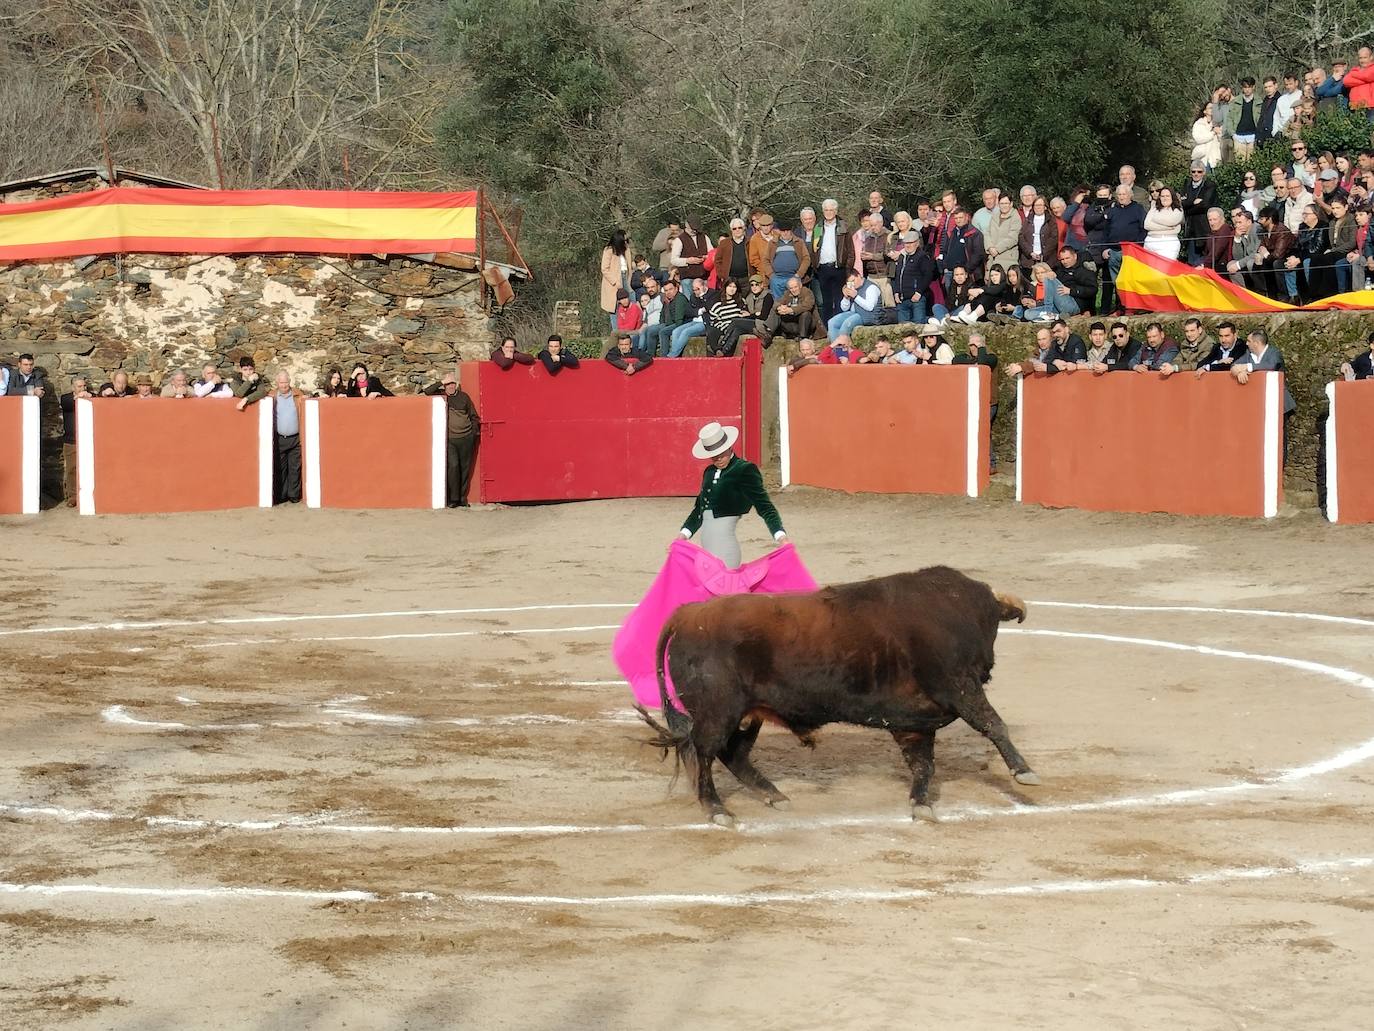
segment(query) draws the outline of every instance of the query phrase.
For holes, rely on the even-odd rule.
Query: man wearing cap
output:
[[[761,516],[775,540],[780,543],[788,538],[777,511],[768,496],[758,467],[735,454],[733,449],[739,435],[737,428],[712,422],[702,428],[692,450],[693,456],[710,462],[704,471],[701,490],[680,532],[682,538],[689,539],[700,529],[702,548],[719,558],[730,569],[741,565],[741,551],[737,535],[738,519],[753,509]]]
[[[480,435],[480,418],[470,397],[459,385],[457,374],[451,371],[444,373],[439,384],[431,384],[423,389],[422,393],[429,396],[444,395],[446,402],[447,443],[446,482],[447,508],[469,507],[468,497],[475,455]],[[551,342],[556,340],[561,351],[561,337],[550,337]]]
[[[1196,264],[1203,250],[1207,235],[1207,212],[1216,205],[1216,185],[1206,174],[1206,164],[1201,161],[1192,161],[1189,181],[1178,202],[1185,216],[1185,260],[1190,264]]]
[[[780,334],[788,338],[807,340],[813,337],[818,329],[814,293],[803,286],[799,277],[793,276],[787,280],[784,293],[765,320],[764,331],[762,338],[765,347],[770,346],[774,338]]]
[[[770,342],[767,333],[767,321],[772,314],[774,306],[773,297],[767,288],[767,279],[760,275],[756,274],[750,277],[750,290],[739,298],[740,302],[748,317],[753,319],[753,326],[746,324],[738,326],[737,339],[752,334],[761,338],[765,343]]]
[[[770,283],[773,273],[773,255],[777,242],[774,220],[770,214],[762,212],[757,216],[756,231],[748,238],[747,249],[749,271],[752,277],[761,277],[765,284]]]
[[[935,266],[928,251],[922,247],[920,234],[913,229],[902,233],[900,239],[901,251],[893,264],[891,287],[896,307],[897,323],[923,323],[926,317],[928,308],[926,297],[931,283],[935,276]]]

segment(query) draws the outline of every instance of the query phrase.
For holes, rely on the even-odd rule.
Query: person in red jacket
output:
[[[1367,45],[1358,48],[1357,67],[1347,70],[1342,83],[1348,93],[1350,109],[1365,109],[1367,118],[1374,121],[1374,51]]]

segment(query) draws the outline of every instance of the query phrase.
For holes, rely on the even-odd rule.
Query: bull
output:
[[[1034,786],[1041,782],[1011,741],[1005,724],[984,693],[994,664],[994,646],[1000,622],[1026,619],[1026,604],[948,567],[939,566],[793,595],[731,595],[679,607],[662,629],[654,655],[665,727],[640,706],[639,713],[655,732],[652,745],[675,752],[678,765],[694,772],[698,799],[715,823],[730,826],[735,819],[722,802],[713,781],[712,766],[718,757],[744,787],[772,807],[789,801],[751,762],[750,755],[764,721],[780,725],[812,748],[817,728],[838,722],[890,731],[912,773],[910,800],[913,819],[935,819],[929,800],[936,731],[961,718],[995,745],[1017,783]],[[665,677],[666,662],[681,709],[670,699]]]

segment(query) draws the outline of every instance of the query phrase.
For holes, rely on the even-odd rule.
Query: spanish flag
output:
[[[477,195],[475,191],[455,193],[388,193],[302,190],[214,191],[132,187],[115,187],[32,202],[0,205],[0,261],[23,261],[117,253],[213,254],[258,253],[372,254],[475,253]]]
[[[1151,312],[1203,312],[1233,314],[1257,314],[1338,309],[1351,310],[1374,310],[1374,290],[1364,290],[1335,295],[1307,305],[1295,306],[1276,301],[1237,285],[1209,268],[1197,268],[1159,256],[1136,244],[1126,243],[1122,245],[1123,259],[1116,283],[1117,292],[1125,308]]]

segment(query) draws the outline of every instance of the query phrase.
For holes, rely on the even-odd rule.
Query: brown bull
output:
[[[928,799],[936,731],[959,718],[993,742],[1017,781],[1032,786],[1040,781],[1011,742],[1004,722],[990,704],[984,690],[994,663],[994,646],[1000,621],[1026,619],[1025,603],[947,567],[936,567],[794,595],[733,595],[680,607],[664,627],[657,645],[657,672],[666,728],[641,708],[641,715],[659,733],[654,744],[675,749],[679,761],[695,769],[699,800],[716,823],[734,823],[713,785],[712,764],[719,757],[742,784],[772,806],[788,799],[753,766],[749,756],[764,719],[781,725],[810,746],[814,730],[834,721],[889,730],[912,771],[912,818],[935,818]],[[672,704],[665,685],[665,657],[682,710]]]

